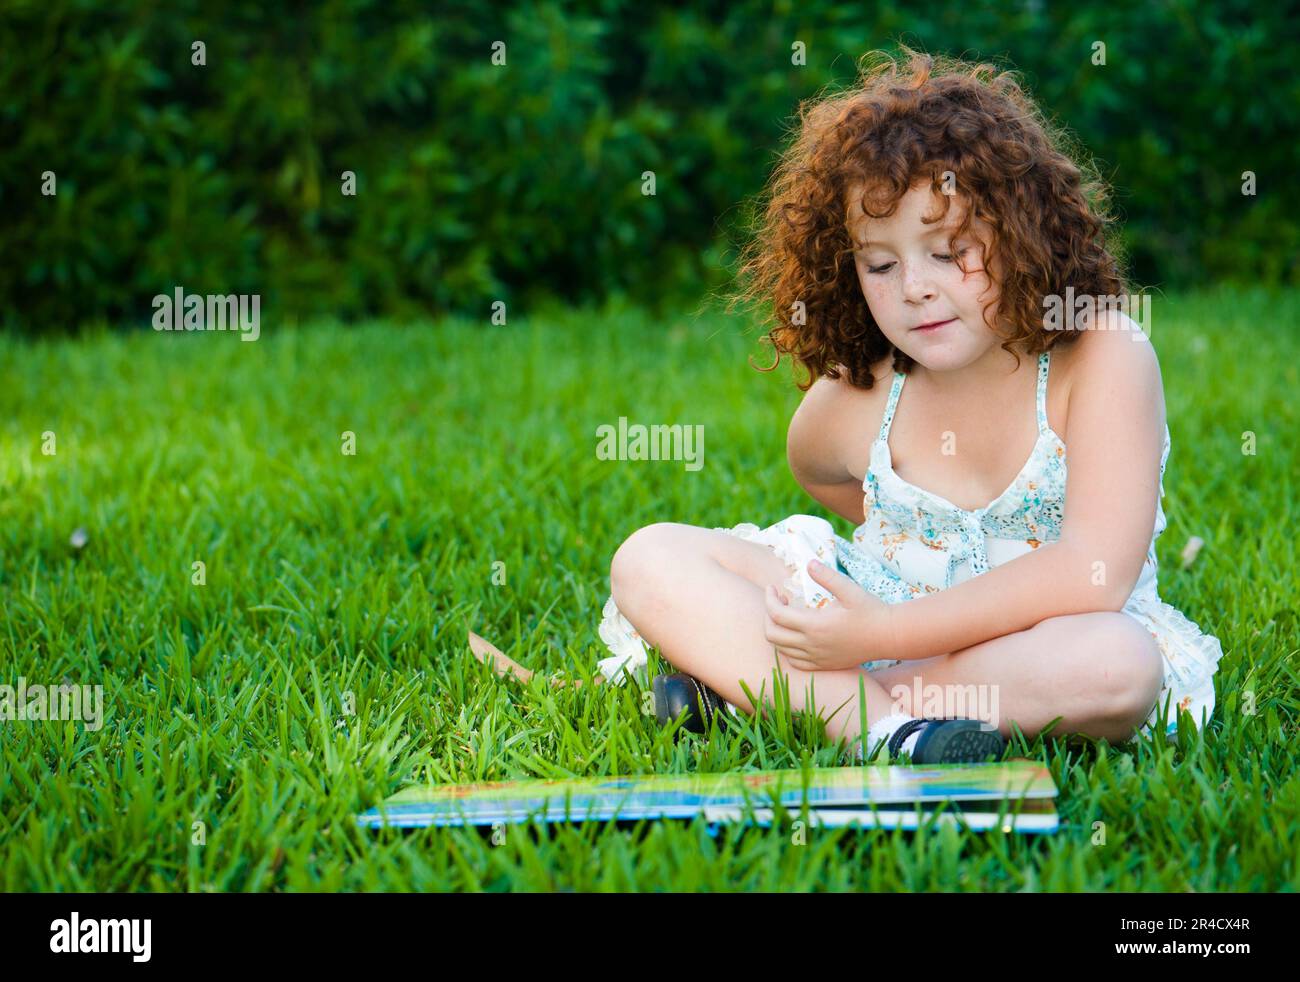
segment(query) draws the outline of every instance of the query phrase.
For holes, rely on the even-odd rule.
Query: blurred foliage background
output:
[[[486,315],[495,299],[515,310],[546,296],[576,303],[617,295],[651,306],[717,287],[730,278],[746,205],[761,188],[802,99],[854,80],[859,55],[898,42],[1017,69],[1052,118],[1076,134],[1112,183],[1137,284],[1190,287],[1207,280],[1294,285],[1300,278],[1300,219],[1291,190],[1300,142],[1296,4],[1144,0],[1103,7],[1027,2],[1006,5],[794,2],[486,2],[173,3],[6,2],[0,16],[0,301],[5,325],[31,331],[69,330],[91,321],[145,327],[157,292],[261,293],[263,318]],[[342,194],[342,172],[356,173],[356,197]],[[1244,171],[1256,174],[1257,195],[1242,195]],[[794,42],[806,44],[807,65],[791,64]],[[57,195],[40,193],[45,171],[56,175]],[[1106,65],[1091,64],[1095,41],[1106,43]],[[655,173],[656,195],[642,194],[644,171]],[[205,65],[191,64],[195,40],[205,44]],[[506,43],[504,67],[490,60],[497,41]]]

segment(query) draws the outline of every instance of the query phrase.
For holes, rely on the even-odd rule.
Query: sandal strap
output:
[[[916,731],[925,727],[931,720],[923,718],[913,718],[898,727],[889,740],[887,746],[891,758],[897,756],[904,741]]]
[[[696,678],[687,675],[697,694],[702,715],[701,721],[707,731],[712,716],[716,713],[717,708],[716,697],[713,692]]]

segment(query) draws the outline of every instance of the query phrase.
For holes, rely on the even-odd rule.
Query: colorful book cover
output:
[[[1059,821],[1053,801],[1049,799],[1022,799],[1018,801],[984,802],[938,801],[897,804],[859,808],[849,807],[813,808],[806,813],[809,824],[814,827],[898,828],[913,831],[943,824],[950,824],[976,831],[1000,830],[1004,832],[1037,833],[1057,831]],[[732,807],[706,807],[701,813],[707,821],[717,824],[737,822],[765,826],[771,826],[779,818],[773,808],[755,808],[751,811]],[[791,812],[790,818],[802,818],[805,813]]]
[[[1051,832],[1058,826],[1053,801],[1057,791],[1048,768],[1034,761],[1017,760],[995,764],[794,769],[742,772],[537,779],[406,788],[357,818],[363,826],[493,825],[537,821],[599,821],[705,817],[709,822],[746,822],[769,825],[781,810],[797,815],[806,809],[811,824],[914,828],[933,820],[962,822],[972,828]]]

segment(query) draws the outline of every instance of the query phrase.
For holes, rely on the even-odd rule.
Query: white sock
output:
[[[888,741],[900,726],[915,718],[906,714],[895,714],[879,720],[869,726],[866,743],[866,755],[870,756],[877,746]],[[899,752],[911,753],[922,731],[919,727],[904,740]],[[860,740],[857,748],[859,759],[864,755]],[[881,757],[888,759],[888,751],[885,747],[881,752]]]

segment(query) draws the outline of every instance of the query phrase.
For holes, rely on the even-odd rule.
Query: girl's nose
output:
[[[923,271],[914,265],[904,266],[903,275],[903,285],[904,299],[917,304],[928,302],[933,299],[935,293],[933,283]]]

